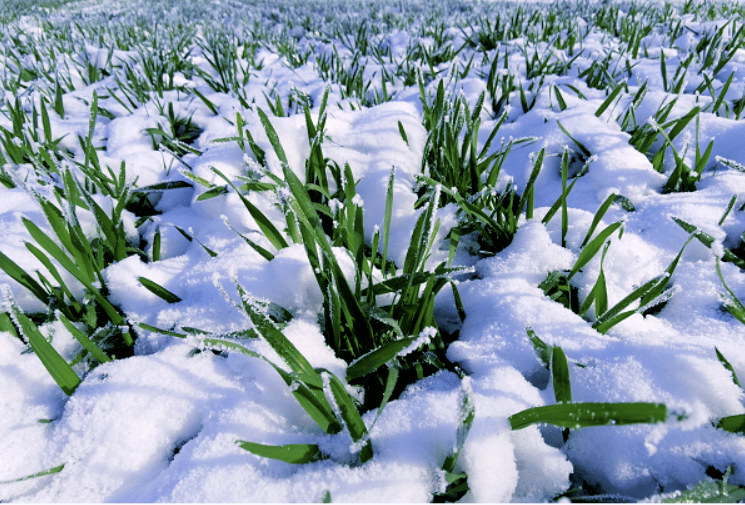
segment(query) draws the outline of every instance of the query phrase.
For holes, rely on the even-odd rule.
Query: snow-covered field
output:
[[[589,3],[415,2],[237,1],[88,0],[34,7],[4,4],[0,118],[0,501],[85,502],[374,502],[590,500],[745,499],[745,365],[745,42],[745,15],[737,3]]]

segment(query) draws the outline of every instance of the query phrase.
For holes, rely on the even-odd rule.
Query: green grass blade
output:
[[[398,124],[399,133],[406,144],[408,147],[409,145],[409,140],[403,125],[399,119]]]
[[[598,317],[592,327],[604,335],[610,328],[637,312],[634,310],[622,313],[623,310],[637,300],[642,298],[659,284],[665,281],[666,276],[662,275],[649,281],[640,287],[636,289],[613,307]]]
[[[718,276],[728,295],[725,304],[727,309],[736,319],[745,324],[745,307],[735,295],[733,291],[727,286],[721,271],[721,267],[719,258],[716,258],[716,269]]]
[[[234,189],[255,222],[261,231],[274,247],[279,250],[288,247],[289,245],[282,234],[266,216],[246,198],[242,195],[231,181],[221,172],[213,166],[212,170],[215,173],[229,184]]]
[[[440,468],[447,473],[453,473],[458,459],[475,417],[475,407],[472,388],[469,378],[463,378],[461,385],[461,397],[459,417],[459,422],[456,437],[456,443],[452,454],[447,457]]]
[[[595,114],[596,117],[600,117],[616,98],[623,89],[623,85],[619,85],[615,87],[615,88],[601,105],[596,111]]]
[[[328,457],[322,454],[317,445],[309,444],[289,444],[276,446],[260,444],[241,440],[235,441],[241,448],[258,456],[277,460],[292,464],[304,464],[322,460]]]
[[[44,476],[55,474],[60,472],[64,469],[65,465],[63,464],[37,473],[16,479],[9,480],[5,481],[0,481],[0,485],[8,484],[25,481]]]
[[[518,209],[518,216],[524,210],[528,200],[531,196],[535,182],[543,165],[543,161],[545,154],[545,147],[541,149],[541,150],[535,162],[524,191],[520,199]]]
[[[353,361],[347,369],[346,378],[348,382],[364,376],[372,372],[394,359],[398,354],[416,341],[418,337],[406,337],[406,338],[394,341],[381,346]]]
[[[398,380],[400,369],[395,366],[388,367],[388,373],[380,406],[378,408],[373,424],[374,424],[382,413],[385,407],[389,401],[393,393]]]
[[[64,315],[60,314],[59,318],[67,329],[80,344],[96,359],[103,364],[112,360],[84,333],[72,324]]]
[[[718,222],[718,225],[721,226],[724,222],[731,211],[735,205],[737,200],[737,194],[734,194],[731,199],[724,213]]]
[[[690,122],[690,121],[698,115],[700,111],[700,107],[695,107],[685,115],[676,121],[675,125],[671,131],[666,135],[671,142]]]
[[[590,227],[581,245],[581,248],[584,248],[594,233],[598,225],[609,208],[616,200],[617,196],[616,194],[609,195],[596,212]]]
[[[80,383],[80,379],[69,364],[43,336],[35,325],[19,308],[12,299],[11,302],[11,309],[14,318],[31,347],[53,379],[67,396],[71,396]]]
[[[32,277],[28,274],[12,260],[0,251],[0,267],[7,275],[26,288],[39,300],[46,305],[49,301],[49,295],[45,289]]]
[[[23,217],[22,220],[32,238],[64,268],[73,276],[84,284],[90,284],[96,280],[88,276],[79,268],[75,264],[63,250],[33,222]],[[70,249],[74,245],[70,243]]]
[[[570,403],[530,408],[513,415],[509,419],[512,430],[519,430],[534,424],[540,424],[544,423],[574,429],[596,426],[665,422],[667,418],[667,409],[664,404],[639,402],[635,403],[589,403]]]
[[[703,244],[707,247],[711,249],[714,242],[714,238],[710,235],[700,230],[695,226],[685,221],[674,216],[671,216],[674,222],[682,228],[688,233],[692,234]]]
[[[594,257],[598,252],[610,235],[623,225],[621,222],[616,222],[608,226],[595,237],[588,245],[584,247],[578,258],[578,259],[567,278],[570,279]]]
[[[212,188],[205,192],[199,195],[196,199],[196,201],[203,201],[229,193],[226,186],[218,186]]]
[[[567,109],[567,105],[564,98],[562,93],[559,88],[556,84],[553,89],[554,89],[556,98],[559,105],[560,111],[563,111]]]
[[[718,359],[727,370],[732,374],[732,378],[734,383],[741,388],[743,387],[739,380],[735,371],[731,364],[715,346],[715,351]]]
[[[338,433],[342,429],[320,387],[311,389],[303,382],[296,381],[296,376],[287,372],[257,353],[237,343],[217,338],[208,338],[203,340],[204,345],[220,348],[226,348],[231,351],[236,351],[251,357],[261,359],[266,362],[276,370],[288,386],[292,388],[293,395],[301,406],[324,432],[331,434]]]
[[[181,298],[160,285],[151,280],[141,276],[137,278],[141,284],[147,289],[155,295],[169,303],[177,303],[181,301]]]
[[[333,373],[327,372],[329,381],[329,387],[334,398],[339,408],[342,418],[347,426],[351,436],[356,445],[362,444],[358,451],[360,462],[364,463],[373,457],[373,450],[368,431],[351,397],[340,380]]]
[[[716,423],[716,427],[725,431],[733,433],[741,434],[745,435],[745,414],[741,414],[739,415],[735,415],[722,418]]]
[[[552,351],[551,368],[553,383],[555,398],[558,403],[568,403],[572,402],[572,397],[570,377],[568,364],[566,356],[562,349],[558,346],[554,346]]]
[[[281,163],[285,166],[289,166],[287,158],[276,131],[267,116],[261,108],[257,108],[257,111],[260,118],[261,122],[264,127],[269,140],[273,147]]]
[[[239,288],[243,299],[243,306],[252,322],[258,331],[280,357],[289,367],[296,374],[297,378],[308,384],[318,388],[322,388],[323,384],[321,379],[316,371],[302,354],[295,346],[281,331],[276,328],[271,320],[261,307],[249,300],[242,288]]]
[[[552,347],[539,338],[535,332],[531,327],[526,327],[526,331],[532,343],[537,356],[546,369],[549,369],[552,357]]]
[[[732,468],[728,467],[721,480],[707,480],[699,483],[691,489],[684,490],[678,496],[661,501],[664,503],[739,503],[745,500],[745,487],[727,484],[727,480],[732,473]]]
[[[187,334],[175,332],[159,328],[141,322],[136,325],[147,331],[175,337],[180,338],[186,338]]]

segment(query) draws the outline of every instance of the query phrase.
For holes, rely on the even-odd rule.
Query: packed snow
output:
[[[76,90],[63,93],[64,117],[49,109],[51,129],[76,161],[86,158],[77,137],[87,137],[93,94],[113,117],[98,114],[92,136],[102,165],[117,174],[125,166],[127,184],[140,187],[181,180],[192,186],[161,191],[156,214],[136,228],[137,216],[125,210],[121,218],[127,234],[152,259],[155,234],[160,233],[160,260],[148,261],[136,253],[104,269],[109,301],[125,315],[137,334],[133,356],[90,367],[85,361],[73,366],[83,381],[68,398],[23,340],[0,331],[0,501],[67,502],[317,502],[427,502],[447,488],[441,465],[456,445],[464,394],[472,399],[475,415],[456,466],[468,479],[467,502],[549,501],[576,486],[618,499],[641,500],[685,489],[733,466],[729,484],[745,485],[745,437],[714,427],[718,419],[745,413],[745,395],[715,354],[715,346],[745,379],[745,326],[723,308],[727,293],[716,271],[716,255],[738,246],[745,228],[745,174],[717,159],[745,164],[742,122],[703,111],[673,141],[691,166],[698,141],[702,151],[713,141],[709,160],[694,192],[662,192],[675,163],[670,149],[662,174],[632,144],[616,119],[645,81],[650,89],[634,113],[640,126],[676,94],[663,90],[659,53],[664,52],[670,74],[714,23],[678,15],[686,27],[671,47],[663,32],[654,31],[642,38],[648,54],[634,59],[620,101],[596,116],[608,93],[588,86],[578,74],[623,42],[595,29],[587,34],[566,75],[548,75],[530,110],[523,112],[519,93],[512,94],[492,150],[509,139],[533,138],[513,148],[502,167],[498,187],[525,189],[539,150],[548,153],[535,184],[534,218],[524,216],[510,246],[490,257],[481,257],[464,237],[451,264],[465,269],[453,275],[467,316],[461,324],[450,285],[439,293],[434,310],[440,327],[459,332],[446,355],[466,376],[443,370],[411,384],[378,415],[377,408],[363,414],[375,456],[358,465],[350,431],[326,435],[303,410],[281,377],[268,362],[235,352],[209,353],[196,333],[183,338],[144,329],[140,324],[181,334],[183,327],[224,335],[254,327],[241,308],[237,284],[254,297],[281,305],[295,316],[282,332],[314,366],[344,377],[348,365],[326,344],[318,318],[325,300],[301,243],[279,250],[269,262],[235,231],[274,251],[233,188],[213,198],[199,199],[208,190],[184,173],[218,186],[226,184],[213,169],[233,180],[265,169],[281,178],[282,166],[257,112],[267,112],[293,171],[303,178],[310,145],[303,112],[279,118],[269,113],[276,93],[289,111],[288,96],[309,96],[315,122],[325,90],[329,88],[324,156],[353,170],[368,243],[383,225],[390,172],[395,175],[388,258],[402,266],[421,209],[414,207],[427,137],[418,87],[394,78],[387,89],[393,100],[365,106],[320,75],[313,59],[297,67],[269,47],[258,48],[254,60],[263,62],[242,87],[247,109],[234,94],[214,91],[199,74],[175,76],[182,90],[168,90],[131,111],[110,95],[120,86],[112,75],[88,84],[75,77]],[[539,286],[550,272],[572,269],[597,209],[610,194],[621,194],[633,203],[633,212],[613,203],[596,230],[621,221],[623,233],[613,233],[602,264],[610,308],[639,286],[664,273],[691,235],[670,218],[675,216],[714,237],[711,248],[694,238],[685,248],[671,279],[672,297],[657,314],[631,316],[602,335],[591,326],[594,308],[583,318],[547,297]],[[559,427],[538,424],[513,432],[507,418],[525,409],[556,403],[550,373],[538,357],[525,328],[567,353],[574,402],[658,402],[668,406],[666,423],[574,429],[565,444]],[[16,188],[0,187],[0,251],[28,272],[50,274],[23,244],[33,241],[22,217],[54,236],[34,193],[51,198],[53,184],[30,165],[7,163]],[[77,2],[47,13],[30,13],[11,22],[30,37],[43,37],[45,15],[57,30],[73,21],[91,23],[109,16],[127,21],[148,3]],[[480,54],[468,46],[425,87],[433,97],[442,78],[449,97],[463,96],[472,107],[486,88]],[[562,247],[562,220],[559,213],[546,224],[541,221],[562,192],[561,157],[565,145],[576,152],[580,142],[595,158],[568,196],[566,247]],[[155,146],[146,129],[168,124],[161,111],[169,106],[202,129],[190,152],[179,158]],[[237,439],[270,445],[316,444],[328,458],[301,466],[255,455],[237,446]],[[9,312],[11,297],[28,314],[46,311],[44,304],[2,271],[3,311]],[[78,355],[82,346],[58,319],[38,326],[68,363]],[[437,210],[440,226],[428,266],[448,260],[448,232],[459,220],[455,203]],[[727,101],[741,97],[745,83],[745,50],[740,48],[712,84],[718,91],[733,71]],[[91,39],[85,49],[92,65],[139,64],[136,51],[108,48]],[[713,98],[693,92],[701,81],[694,63],[669,119],[711,102]],[[337,40],[324,41],[296,26],[277,25],[270,29],[291,32],[297,45],[330,55],[336,43],[342,59],[350,54]],[[392,29],[370,40],[402,59],[418,32]],[[252,192],[245,196],[282,230],[284,217],[272,192]],[[572,279],[582,301],[592,291],[602,267],[599,254]],[[265,168],[235,140],[237,111],[266,157]],[[721,262],[721,274],[736,297],[745,301],[745,273],[732,262]],[[511,54],[508,67],[527,85],[525,59],[514,39],[495,51]],[[283,367],[282,359],[263,338],[248,338],[240,344]],[[206,73],[216,75],[199,45],[192,41],[187,58]],[[499,120],[484,106],[478,138],[483,146]],[[139,277],[149,278],[181,299],[171,304],[145,287]],[[93,213],[78,209],[81,225],[91,239],[99,233]],[[334,250],[346,276],[354,278],[354,262],[342,248]],[[83,301],[85,287],[55,263],[76,297]],[[467,32],[451,28],[452,47],[461,47]],[[16,480],[61,465],[63,471],[22,481]],[[39,106],[40,94],[30,87],[24,99]],[[367,78],[382,67],[371,57],[365,70]],[[106,211],[117,203],[100,194],[97,201]],[[561,88],[567,108],[558,107],[554,85]],[[469,76],[456,77],[475,52]],[[189,89],[196,89],[217,108],[215,112]],[[175,10],[163,14],[170,23],[184,15]],[[0,125],[12,130],[12,120],[0,115]],[[379,72],[369,92],[380,91]],[[224,15],[235,2],[214,8]],[[735,205],[720,224],[733,194]],[[415,346],[429,342],[429,332]]]

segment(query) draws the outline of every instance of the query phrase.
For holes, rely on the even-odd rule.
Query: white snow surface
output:
[[[724,310],[714,252],[736,246],[745,224],[745,174],[714,163],[716,155],[745,164],[742,122],[701,113],[699,135],[702,147],[714,140],[711,159],[695,193],[660,193],[668,175],[656,172],[648,159],[633,148],[610,112],[594,116],[605,95],[586,86],[572,71],[555,82],[578,86],[587,100],[565,91],[568,108],[560,112],[544,86],[534,108],[522,115],[518,100],[496,140],[534,136],[536,143],[512,151],[499,180],[523,189],[532,168],[531,158],[543,147],[551,154],[573,144],[557,125],[557,120],[598,158],[569,194],[567,248],[561,247],[561,215],[544,225],[540,221],[561,193],[560,157],[548,157],[536,183],[534,220],[523,220],[510,246],[491,257],[479,259],[461,245],[453,262],[473,270],[455,277],[466,315],[461,327],[449,286],[438,297],[436,311],[442,326],[459,327],[459,338],[448,347],[447,358],[464,369],[476,414],[457,465],[468,477],[467,502],[546,501],[568,490],[578,478],[607,492],[640,499],[705,481],[707,468],[735,467],[729,483],[745,485],[745,437],[714,428],[716,419],[745,413],[745,395],[716,357],[715,346],[745,379],[745,327]],[[375,456],[363,465],[354,464],[349,431],[328,436],[310,419],[276,371],[266,362],[243,354],[202,352],[198,336],[178,338],[136,328],[138,335],[134,356],[100,365],[88,372],[79,364],[82,382],[72,396],[65,396],[27,346],[9,333],[0,332],[0,500],[42,502],[315,502],[328,494],[338,502],[428,502],[443,486],[440,466],[455,446],[464,379],[445,370],[412,384],[376,418],[376,409],[364,414]],[[127,230],[145,241],[145,253],[151,256],[153,236],[161,230],[161,260],[146,262],[136,255],[110,265],[104,273],[112,301],[130,321],[178,332],[186,326],[223,334],[253,327],[242,311],[235,282],[253,296],[285,307],[295,316],[283,331],[314,367],[324,368],[343,378],[348,365],[327,346],[317,319],[324,302],[302,245],[291,245],[267,262],[225,223],[267,249],[272,248],[233,190],[216,198],[197,200],[206,188],[195,184],[193,189],[166,190],[156,206],[161,213],[136,229],[134,216],[125,212]],[[263,94],[273,87],[285,100],[292,88],[312,96],[314,120],[326,84],[310,63],[294,69],[266,51],[263,67],[245,85],[245,96],[257,100],[253,109],[244,109],[236,98],[212,91],[199,76],[184,79],[185,86],[197,88],[219,108],[216,116],[194,95],[172,91],[129,113],[109,97],[100,101],[116,118],[98,117],[94,134],[103,164],[117,173],[125,161],[127,181],[141,187],[167,181],[187,181],[184,170],[215,184],[224,184],[212,167],[234,180],[257,164],[235,143],[214,140],[236,135],[234,114],[239,110],[258,145],[266,151],[268,171],[281,176],[281,166],[255,109],[269,111]],[[417,88],[400,85],[393,101],[372,107],[352,107],[332,85],[323,153],[341,166],[350,165],[363,206],[367,242],[383,226],[388,175],[396,174],[388,258],[401,265],[418,215],[415,190],[426,138]],[[589,322],[548,298],[538,287],[549,272],[572,268],[597,208],[613,192],[633,201],[633,213],[611,205],[598,229],[622,220],[623,234],[614,233],[603,264],[610,307],[667,268],[689,237],[670,216],[692,223],[715,238],[711,250],[695,239],[685,249],[672,277],[674,296],[657,315],[632,316],[602,335]],[[512,432],[507,418],[527,408],[555,403],[553,386],[525,331],[528,326],[548,344],[561,346],[569,359],[574,402],[661,402],[670,413],[667,423],[575,429],[565,445],[559,428],[543,425]],[[0,250],[29,272],[47,270],[23,245],[32,240],[21,218],[51,230],[29,188],[39,183],[32,177],[14,189],[0,188]],[[145,129],[158,125],[157,100],[191,116],[203,131],[194,145],[203,155],[186,155],[182,162],[154,148]],[[301,113],[282,118],[270,115],[292,170],[302,177],[309,150],[304,117]],[[252,455],[236,445],[237,439],[271,445],[316,443],[330,458],[301,466]],[[68,94],[64,119],[51,113],[54,132],[86,135],[90,110]],[[81,346],[60,322],[40,326],[55,348],[71,362]],[[447,260],[447,232],[456,222],[454,205],[438,210],[441,224],[430,265]],[[1,271],[0,282],[29,314],[44,309],[43,304]],[[573,279],[582,301],[591,290],[601,269],[598,255]],[[727,286],[745,301],[745,273],[732,263],[720,264]],[[637,112],[640,123],[652,114],[663,97],[649,67],[649,94]],[[271,197],[257,192],[247,197],[281,228],[284,219]],[[137,279],[143,275],[182,298],[171,304],[149,291]],[[263,339],[247,339],[242,344],[279,365],[282,360]],[[455,88],[473,105],[484,86],[463,79]],[[405,48],[410,35],[400,31],[385,38],[392,51]],[[83,98],[105,93],[105,81],[74,92]],[[483,142],[497,122],[484,111],[480,135]],[[9,482],[63,464],[63,472],[28,480]],[[354,266],[341,249],[338,258],[350,279]],[[65,280],[82,299],[83,287],[61,269]],[[718,224],[733,194],[738,195],[734,208],[722,225]],[[600,41],[588,37],[579,65]],[[671,117],[690,111],[684,94]],[[648,70],[641,63],[628,83],[634,82]],[[98,233],[81,210],[87,233]],[[17,166],[18,181],[33,169]],[[729,66],[743,72],[742,58]],[[196,51],[194,62],[208,68]]]

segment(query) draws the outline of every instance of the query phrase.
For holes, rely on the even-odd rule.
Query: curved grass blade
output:
[[[175,337],[180,338],[186,338],[188,334],[184,334],[162,329],[141,322],[136,325],[147,331]]]
[[[692,488],[681,492],[681,494],[670,499],[663,500],[663,503],[738,503],[745,500],[745,487],[728,484],[727,482],[733,471],[732,467],[728,466],[721,480],[711,481],[702,481]]]
[[[611,204],[615,202],[618,198],[620,196],[613,193],[611,193],[601,205],[595,215],[586,236],[581,245],[581,248],[584,248],[592,236],[601,220],[609,208]]]
[[[372,424],[374,424],[382,413],[385,407],[389,401],[397,383],[399,375],[400,369],[395,366],[391,366],[388,370],[388,375],[387,377],[382,400]]]
[[[276,131],[270,121],[268,117],[261,108],[256,108],[261,122],[265,129],[267,136],[283,166],[289,166],[287,158]]]
[[[622,226],[622,222],[617,222],[608,226],[595,237],[590,243],[585,246],[580,254],[578,259],[567,278],[569,280],[597,254],[600,250],[607,238],[620,227]]]
[[[80,383],[80,379],[69,364],[43,336],[39,331],[37,327],[20,309],[11,298],[10,303],[13,316],[32,349],[39,358],[53,379],[67,396],[71,396]]]
[[[720,351],[715,347],[715,351],[718,359],[727,370],[731,373],[732,377],[734,383],[741,388],[743,387],[739,380],[735,371],[733,367]]]
[[[46,305],[49,301],[49,295],[36,280],[27,273],[12,260],[0,251],[0,267],[7,275],[26,288],[39,300]]]
[[[78,342],[96,359],[103,364],[112,360],[84,333],[72,324],[63,314],[59,314],[59,318],[63,324]]]
[[[13,483],[25,481],[44,476],[55,474],[61,472],[64,468],[66,464],[64,464],[30,475],[16,479],[9,480],[5,481],[0,481],[0,485]]]
[[[740,434],[745,435],[745,414],[741,414],[739,415],[735,415],[722,418],[714,425],[718,428],[728,432]]]
[[[362,356],[351,363],[347,369],[346,378],[348,382],[364,376],[374,371],[392,360],[403,350],[415,342],[418,337],[406,337],[406,338],[388,343]]]
[[[235,191],[263,234],[272,244],[278,250],[285,248],[289,245],[281,233],[265,215],[244,196],[240,193],[233,183],[220,171],[212,166],[212,171],[228,183]]]
[[[182,299],[170,291],[155,282],[144,277],[141,276],[137,278],[141,284],[147,289],[155,295],[169,303],[176,303],[181,301]]]
[[[241,440],[237,440],[236,444],[243,449],[259,456],[278,460],[292,464],[304,464],[322,460],[328,457],[321,453],[317,445],[309,444],[289,444],[276,446],[260,444]]]
[[[530,408],[513,415],[509,419],[511,430],[517,430],[525,428],[531,425],[544,423],[574,429],[597,426],[664,422],[667,418],[667,408],[665,404],[640,402],[634,403],[571,403]]]
[[[304,382],[299,382],[293,374],[287,372],[257,353],[237,343],[217,338],[210,338],[202,340],[205,345],[239,352],[248,356],[260,359],[266,362],[278,372],[288,386],[292,388],[293,395],[301,406],[324,432],[331,434],[338,433],[342,428],[334,414],[332,409],[320,388],[310,389]]]
[[[728,296],[726,297],[725,306],[727,309],[736,319],[745,324],[745,307],[741,301],[737,298],[732,290],[727,286],[722,273],[719,258],[716,258],[716,270],[722,284],[727,292]]]
[[[368,431],[351,397],[340,380],[332,373],[326,372],[329,379],[329,387],[334,398],[339,408],[342,418],[347,426],[354,442],[357,445],[361,444],[358,454],[361,463],[364,463],[373,457],[373,450]]]

